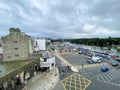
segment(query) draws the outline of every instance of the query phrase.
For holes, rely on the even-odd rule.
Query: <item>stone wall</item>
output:
[[[31,37],[20,31],[20,29],[16,28],[18,29],[12,28],[10,28],[9,31],[10,31],[9,35],[5,36],[6,37],[2,37],[3,54],[4,59],[2,60],[4,61],[19,60],[24,60],[29,59],[30,55],[32,54],[34,49],[33,50],[34,46],[33,48],[33,42],[31,38]]]

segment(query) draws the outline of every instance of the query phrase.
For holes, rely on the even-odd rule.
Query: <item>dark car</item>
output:
[[[102,68],[101,66],[101,71],[104,72],[110,71],[109,70],[109,68],[105,66],[103,66]]]
[[[90,60],[87,60],[88,63],[92,64],[94,63]]]
[[[116,63],[112,63],[110,64],[114,67],[120,66]]]
[[[120,58],[114,58],[116,61],[120,62]]]

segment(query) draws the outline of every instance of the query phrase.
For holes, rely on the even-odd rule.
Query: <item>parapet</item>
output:
[[[11,28],[10,27],[9,32],[20,32],[20,29],[18,28]]]

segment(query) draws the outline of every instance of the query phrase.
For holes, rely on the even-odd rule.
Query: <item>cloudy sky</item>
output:
[[[8,34],[9,32],[9,28],[11,27],[20,28],[22,32],[24,32],[29,35],[39,37],[59,38],[92,38],[96,37],[103,38],[111,36],[112,37],[120,37],[120,0],[0,0],[0,37]]]

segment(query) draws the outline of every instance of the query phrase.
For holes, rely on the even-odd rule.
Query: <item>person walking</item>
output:
[[[84,64],[82,64],[82,68],[84,68]]]

